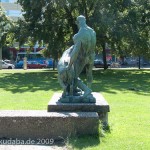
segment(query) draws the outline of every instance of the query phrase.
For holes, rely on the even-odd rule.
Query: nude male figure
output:
[[[94,60],[95,53],[94,52],[96,44],[96,34],[94,30],[88,26],[87,26],[85,17],[81,15],[77,17],[77,24],[79,28],[79,29],[78,33],[74,35],[73,39],[74,43],[74,45],[73,49],[71,53],[71,59],[68,68],[71,68],[72,65],[74,65],[75,79],[74,85],[75,83],[76,85],[76,87],[80,88],[83,92],[84,90],[84,97],[88,96],[92,92],[90,88],[91,88],[92,80],[93,80],[92,71]],[[87,86],[80,80],[79,76],[83,70],[85,66],[86,70],[87,80]]]

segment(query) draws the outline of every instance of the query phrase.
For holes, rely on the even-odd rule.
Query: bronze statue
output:
[[[84,16],[81,15],[77,17],[77,24],[79,29],[78,33],[73,36],[74,45],[72,46],[64,52],[61,58],[58,63],[58,79],[64,91],[63,92],[62,99],[61,97],[60,101],[65,102],[95,102],[95,101],[91,93],[92,93],[91,86],[93,78],[92,75],[92,71],[95,53],[94,52],[96,44],[96,35],[95,31],[86,24],[86,20]],[[79,77],[84,68],[86,69],[87,81],[87,85],[84,84]]]

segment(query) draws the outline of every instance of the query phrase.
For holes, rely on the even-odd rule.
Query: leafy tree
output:
[[[149,33],[148,21],[149,11],[149,5],[148,0],[142,0],[144,1],[136,0],[117,0],[113,1],[109,0],[96,0],[92,1],[88,0],[79,0],[75,1],[71,0],[40,0],[36,1],[26,0],[17,0],[22,6],[25,13],[24,16],[25,20],[28,25],[28,31],[30,31],[30,36],[35,38],[33,40],[42,40],[46,43],[48,43],[48,47],[49,53],[56,59],[58,58],[58,54],[61,54],[66,48],[72,44],[72,36],[77,33],[78,29],[75,22],[77,16],[81,14],[85,16],[87,20],[87,24],[92,27],[96,31],[97,35],[97,49],[102,49],[103,53],[104,69],[107,69],[106,55],[105,46],[107,42],[110,45],[114,53],[120,55],[126,55],[131,54],[135,56],[145,55],[150,57],[149,43],[148,39]]]
[[[42,40],[46,43],[48,43],[48,48],[52,56],[57,59],[58,55],[62,53],[66,47],[70,46],[72,43],[72,37],[78,30],[77,26],[75,22],[78,15],[81,14],[82,8],[84,6],[82,2],[80,2],[80,4],[77,2],[62,0],[51,1],[51,0],[47,1],[41,0],[37,1],[23,0],[18,0],[18,2],[22,5],[23,9],[25,12],[24,16],[27,23],[28,23],[31,33],[31,37],[35,37],[33,38],[37,40]],[[91,10],[93,4],[91,1]],[[80,10],[78,11],[78,5],[81,5],[79,6]],[[85,12],[87,13],[87,9]],[[88,14],[85,15],[88,16],[88,15]],[[88,19],[88,17],[87,17],[87,21]]]
[[[8,35],[8,33],[12,24],[10,20],[5,14],[3,9],[0,5],[0,71],[2,68],[2,47],[7,43],[5,42],[9,41],[10,37],[10,35]]]
[[[146,58],[150,58],[150,28],[149,24],[150,24],[149,18],[150,14],[150,4],[148,0],[142,0],[144,1],[136,0],[133,4],[128,11],[128,15],[125,19],[128,24],[129,28],[129,29],[126,35],[126,41],[128,42],[128,46],[126,51],[132,55],[138,57],[139,57],[139,70],[140,68],[140,60],[141,56]]]
[[[15,23],[15,28],[12,29],[12,33],[14,34],[14,40],[17,42],[19,42],[19,48],[24,44],[28,45],[30,48],[34,48],[32,47],[34,46],[36,41],[34,37],[33,39],[32,32],[33,31],[31,31],[29,26],[27,22],[24,20],[20,18],[21,19],[18,19]]]

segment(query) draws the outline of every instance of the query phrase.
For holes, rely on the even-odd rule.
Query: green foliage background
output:
[[[117,0],[113,1],[109,0],[93,0],[95,1],[87,0],[40,0],[36,1],[26,0],[17,0],[23,8],[25,20],[28,25],[28,31],[30,31],[30,36],[35,38],[33,40],[42,40],[46,43],[48,43],[48,49],[53,56],[53,57],[57,58],[59,53],[61,54],[66,48],[72,44],[72,36],[78,31],[77,27],[75,23],[76,17],[81,14],[85,16],[87,20],[87,24],[92,27],[96,31],[97,35],[97,50],[101,50],[104,49],[105,42],[109,44],[113,50],[114,54],[124,55],[131,54],[135,56],[143,55],[149,58],[150,54],[150,50],[149,31],[149,21],[148,17],[150,13],[149,11],[150,5],[149,0],[135,0],[137,1],[129,0]]]

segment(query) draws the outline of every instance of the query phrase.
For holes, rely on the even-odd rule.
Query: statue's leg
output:
[[[58,80],[60,84],[63,89],[62,97],[65,97],[67,94],[67,86],[64,84],[62,75],[58,74]]]
[[[79,59],[78,58],[74,64],[74,75],[75,73],[74,80],[74,95],[77,96],[82,95],[83,88],[82,90],[78,85],[78,78],[84,68],[85,64],[84,60]]]
[[[76,79],[78,78],[74,79],[73,92],[74,97],[75,96],[79,96],[82,95],[82,88],[81,90],[78,86],[78,79]]]
[[[93,66],[93,64],[90,64],[86,65],[86,71],[87,81],[87,85],[90,89],[92,84],[93,78],[92,72]]]
[[[83,97],[85,97],[91,94],[92,90],[85,85],[81,80],[79,77],[77,81],[77,85],[83,92],[84,90],[84,94]]]
[[[73,96],[74,83],[74,80],[72,80],[70,87],[70,91],[69,95],[72,96]]]
[[[65,97],[67,95],[66,90],[66,88],[63,89],[62,97]]]
[[[84,57],[83,59],[77,59],[74,65],[75,77],[76,78],[80,77],[79,76],[82,72],[86,64],[85,63]]]

